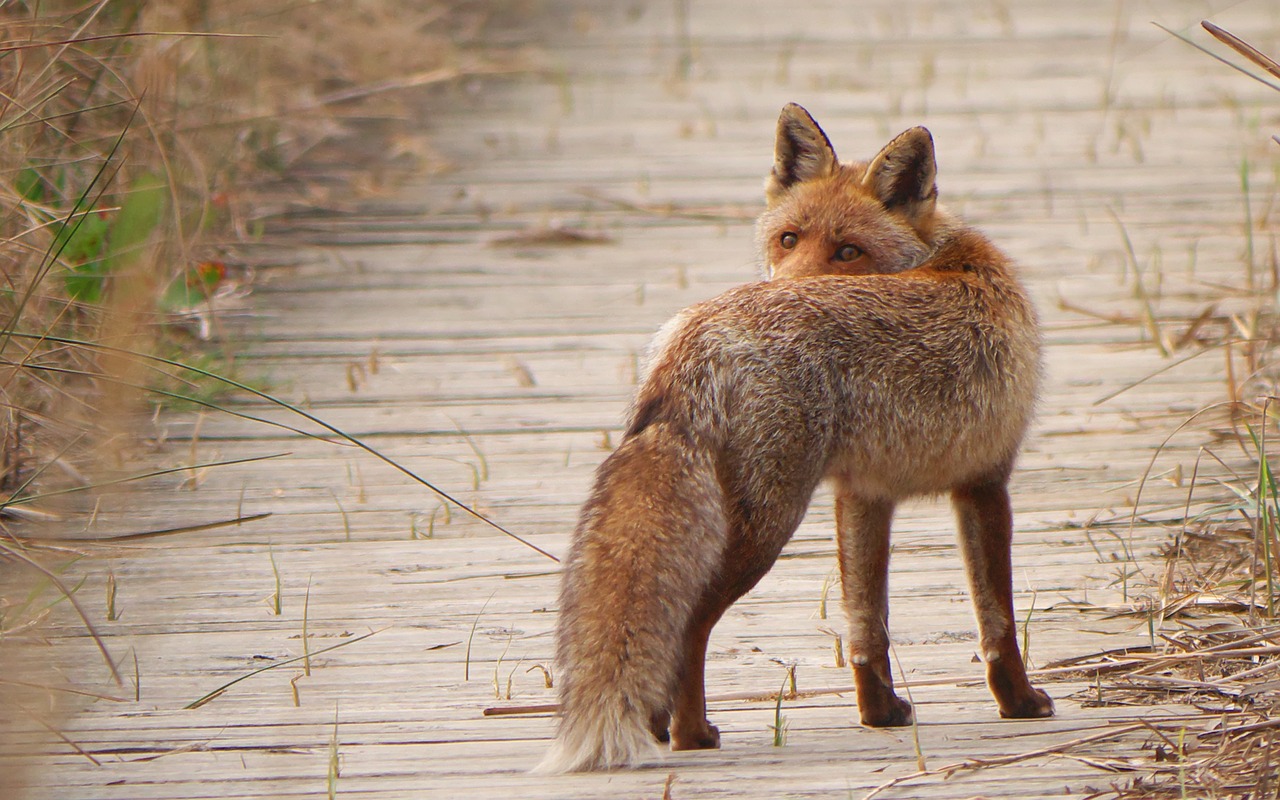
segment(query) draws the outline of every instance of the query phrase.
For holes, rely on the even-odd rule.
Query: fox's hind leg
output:
[[[697,605],[681,646],[683,655],[670,725],[670,742],[673,750],[706,749],[720,747],[719,731],[706,717],[705,694],[705,662],[709,636],[714,626],[733,603],[752,588],[769,570],[776,559],[778,552],[762,553],[753,548],[741,546],[743,537],[734,536],[726,551],[721,568]]]
[[[1002,479],[955,488],[951,494],[959,525],[960,541],[965,560],[979,628],[983,657],[987,665],[987,681],[1003,717],[1016,718],[1052,717],[1054,704],[1047,694],[1031,685],[1018,648],[1012,598],[1012,570],[1011,559],[1012,515],[1006,480]]]
[[[889,640],[887,627],[888,611],[887,575],[890,549],[889,535],[894,506],[892,501],[866,499],[840,489],[836,501],[837,535],[844,604],[850,627],[849,656],[853,668],[860,719],[864,725],[879,727],[908,725],[913,719],[912,706],[894,693],[888,653]]]
[[[710,723],[706,716],[705,695],[705,660],[708,641],[711,630],[733,600],[723,603],[708,602],[706,596],[697,610],[681,646],[683,653],[673,712],[670,719],[669,738],[672,750],[711,749],[720,747],[719,729]]]

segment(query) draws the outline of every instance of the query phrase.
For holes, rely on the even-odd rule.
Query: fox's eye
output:
[[[784,249],[792,249],[798,244],[798,236],[792,232],[784,232],[780,237],[779,242]]]
[[[856,260],[863,255],[862,251],[854,245],[847,244],[840,247],[835,254],[835,260],[848,263]]]

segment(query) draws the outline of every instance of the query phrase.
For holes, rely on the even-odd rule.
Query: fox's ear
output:
[[[774,166],[766,184],[766,196],[771,202],[787,189],[796,184],[832,173],[838,164],[835,153],[826,135],[806,110],[797,104],[789,103],[782,109],[777,125]]]
[[[888,209],[900,209],[912,216],[929,210],[936,200],[936,164],[933,141],[929,131],[922,127],[914,127],[900,134],[881,150],[869,164],[863,182]]]

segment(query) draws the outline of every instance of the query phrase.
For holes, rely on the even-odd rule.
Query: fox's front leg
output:
[[[888,610],[887,575],[890,549],[889,536],[894,504],[886,500],[868,500],[840,490],[836,502],[837,534],[844,606],[850,627],[849,657],[853,667],[861,723],[876,727],[909,725],[913,718],[912,706],[894,693],[888,653],[889,640],[887,628]]]
[[[987,665],[987,680],[1003,718],[1032,718],[1053,716],[1054,703],[1046,693],[1033,687],[1028,678],[1017,643],[1012,597],[1012,567],[1011,562],[1012,512],[1005,479],[954,488],[952,498],[959,525],[960,541],[976,611],[983,657]]]

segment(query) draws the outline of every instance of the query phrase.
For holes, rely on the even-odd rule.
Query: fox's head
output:
[[[825,133],[802,106],[789,103],[782,111],[778,122],[774,165],[766,183],[767,209],[757,222],[758,239],[768,279],[817,275],[895,273],[920,265],[934,249],[937,238],[951,221],[937,206],[936,167],[932,137],[924,127],[914,127],[896,137],[868,162],[840,163]]]

